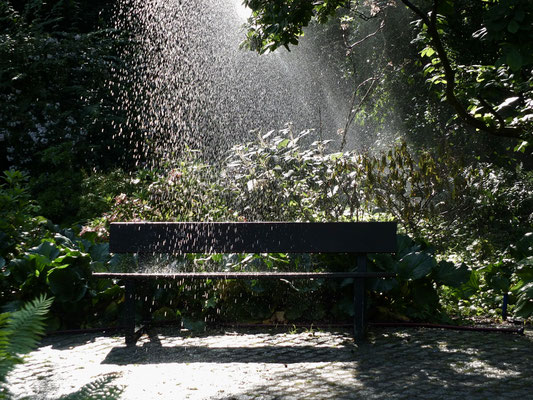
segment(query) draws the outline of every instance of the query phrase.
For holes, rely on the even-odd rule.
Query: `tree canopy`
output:
[[[405,7],[410,11],[414,33],[411,39],[419,52],[419,72],[423,73],[432,92],[451,105],[455,118],[472,128],[499,137],[519,140],[516,149],[523,150],[531,138],[533,123],[533,29],[531,23],[533,19],[533,3],[527,0],[482,0],[478,1],[452,0],[413,1],[409,0],[371,0],[367,1],[329,0],[311,2],[304,0],[244,0],[244,4],[253,11],[248,21],[245,46],[252,50],[262,53],[297,44],[306,27],[313,21],[323,24],[333,17],[340,17],[343,29],[356,28],[368,21],[381,20],[381,30],[391,17],[391,9]],[[345,45],[350,51],[374,35],[371,33]]]

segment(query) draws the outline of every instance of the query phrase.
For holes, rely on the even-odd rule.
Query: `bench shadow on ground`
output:
[[[223,399],[230,400],[251,395],[261,395],[270,398],[298,397],[298,393],[308,385],[335,398],[411,398],[417,396],[428,398],[440,398],[439,392],[445,397],[446,391],[453,390],[454,395],[496,396],[502,394],[512,395],[513,391],[532,386],[531,366],[533,362],[533,341],[531,337],[498,334],[468,333],[450,331],[398,330],[375,329],[370,342],[358,345],[346,343],[329,347],[302,344],[294,345],[268,345],[253,347],[215,347],[162,345],[157,335],[151,335],[150,340],[137,347],[114,347],[102,363],[122,365],[131,363],[142,364],[175,363],[272,363],[285,364],[286,368],[276,371],[264,385],[256,385],[241,393],[229,395]],[[272,385],[272,381],[281,383],[285,380],[296,383],[290,386]]]
[[[78,333],[78,331],[70,331],[62,333],[53,333],[49,334],[42,339],[40,343],[40,347],[50,345],[53,349],[60,350],[67,350],[79,346],[95,342],[98,338],[103,336],[112,337],[118,337],[122,335],[122,331],[118,328],[108,328],[110,329],[101,330],[94,332]]]
[[[333,362],[341,360],[348,361],[353,360],[353,354],[348,346],[328,347],[318,347],[311,345],[276,345],[280,342],[272,343],[267,340],[263,345],[220,347],[197,346],[188,344],[182,345],[174,345],[162,344],[157,334],[150,330],[147,332],[149,340],[134,346],[122,346],[112,348],[102,363],[106,364],[125,365],[133,363],[138,364],[187,363],[265,363],[288,364],[306,362]],[[205,334],[187,336],[202,338],[210,336]],[[178,334],[174,334],[176,339],[184,338]],[[168,341],[169,335],[165,335]],[[238,335],[235,341],[238,342]]]
[[[50,345],[53,349],[60,350],[67,350],[72,348],[90,343],[94,343],[97,337],[94,333],[88,333],[86,334],[76,334],[72,335],[62,334],[54,334],[47,336],[42,339],[40,343],[40,347],[46,346]]]

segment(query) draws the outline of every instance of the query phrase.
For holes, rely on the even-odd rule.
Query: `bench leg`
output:
[[[365,278],[356,278],[354,281],[354,336],[355,340],[364,340],[366,333],[366,309],[365,286]],[[366,254],[357,256],[357,272],[366,272],[367,268],[367,259]]]
[[[135,327],[135,281],[130,279],[125,281],[125,294],[124,315],[123,313],[124,321],[125,341],[126,345],[130,345],[135,344],[136,340]]]

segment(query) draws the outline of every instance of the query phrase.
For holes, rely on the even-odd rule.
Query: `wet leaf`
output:
[[[442,261],[437,264],[436,275],[436,283],[444,285],[451,287],[457,287],[467,282],[470,278],[470,272],[465,264],[461,264],[460,266],[456,266],[454,263],[446,261]]]
[[[405,279],[414,280],[419,279],[430,274],[436,265],[436,262],[433,256],[425,252],[413,252],[404,256],[397,264],[397,272],[401,278]]]
[[[522,67],[523,63],[523,59],[521,54],[516,47],[512,47],[510,51],[507,53],[506,58],[506,62],[513,71],[517,71]]]
[[[88,288],[78,272],[73,268],[66,265],[65,266],[57,267],[50,271],[47,278],[50,288],[50,289],[58,301],[63,302],[78,302],[85,294]]]

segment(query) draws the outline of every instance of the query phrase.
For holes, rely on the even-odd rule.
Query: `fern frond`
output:
[[[118,400],[123,391],[122,387],[114,385],[109,385],[120,375],[116,374],[108,374],[89,383],[81,388],[76,392],[62,397],[58,400],[84,400],[88,399],[95,400]]]
[[[44,296],[41,297],[23,306],[21,310],[9,313],[0,314],[0,386],[5,380],[8,373],[15,365],[24,362],[19,355],[27,353],[33,349],[37,344],[41,335],[44,334],[44,320],[47,312],[53,301],[53,297],[48,299]]]
[[[6,327],[9,320],[10,314],[11,313],[4,313],[0,314],[0,356],[3,350],[4,351],[8,344],[9,332],[5,327]]]
[[[6,325],[6,330],[10,332],[8,340],[7,352],[13,355],[18,354],[24,354],[34,349],[40,338],[45,332],[45,325],[44,323],[45,317],[53,301],[53,298],[47,298],[43,296],[25,304],[21,310],[11,313],[10,317]]]
[[[16,364],[21,363],[22,360],[18,357],[12,354],[8,351],[9,343],[10,343],[9,339],[12,334],[11,330],[7,328],[11,314],[12,313],[2,313],[0,316],[0,400],[1,400],[5,397],[3,395],[6,389],[3,385],[5,381],[7,374]]]

